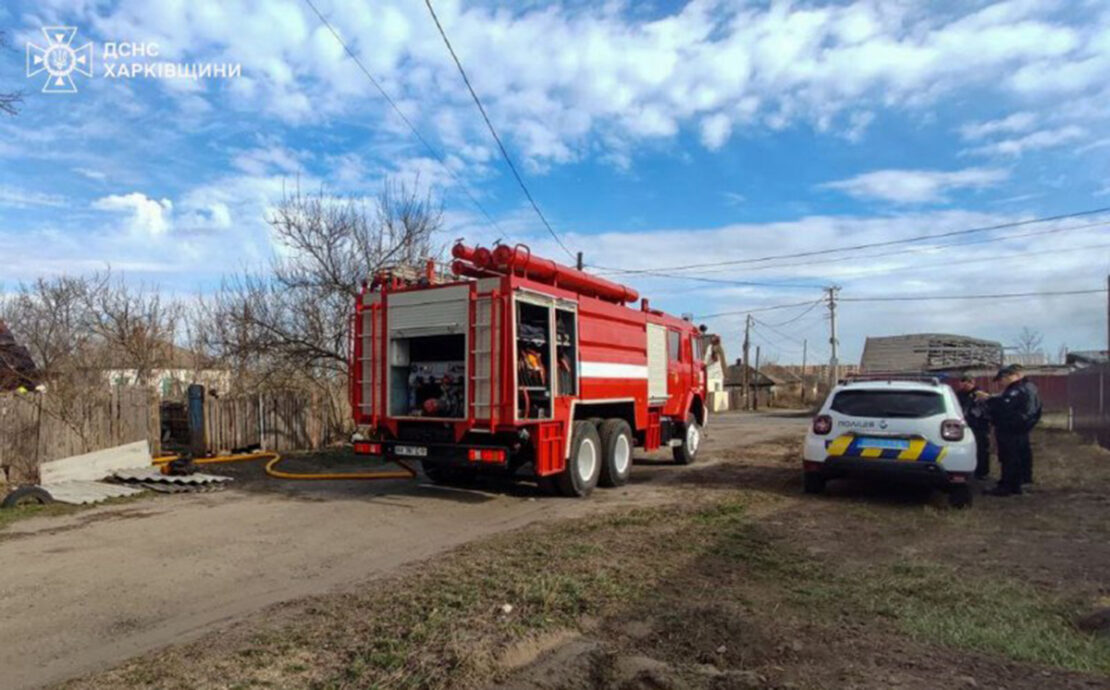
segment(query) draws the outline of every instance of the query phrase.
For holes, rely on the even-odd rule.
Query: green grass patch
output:
[[[858,595],[871,613],[892,619],[897,627],[915,639],[965,649],[997,654],[1021,661],[1043,664],[1076,671],[1110,673],[1110,641],[1083,633],[1071,625],[1076,613],[1073,608],[1025,583],[1008,578],[980,577],[933,563],[903,560],[879,570],[862,573],[858,580]]]

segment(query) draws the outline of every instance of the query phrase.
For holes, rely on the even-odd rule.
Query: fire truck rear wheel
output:
[[[556,477],[557,486],[562,494],[569,497],[584,497],[590,494],[598,482],[602,464],[601,441],[596,427],[588,421],[578,421],[574,423],[569,456],[564,471]]]
[[[701,429],[694,414],[688,413],[685,424],[683,428],[683,436],[681,444],[673,447],[673,456],[676,463],[683,465],[691,464],[695,461],[701,442]]]
[[[632,461],[632,452],[634,445],[630,426],[624,419],[614,418],[603,421],[599,427],[599,434],[603,458],[599,480],[599,485],[605,487],[614,487],[621,486],[627,483],[631,471]]]

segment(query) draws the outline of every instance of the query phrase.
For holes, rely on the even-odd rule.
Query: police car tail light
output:
[[[813,419],[812,429],[815,434],[822,435],[828,434],[832,428],[832,418],[828,415],[818,415]]]
[[[949,419],[943,421],[941,425],[941,437],[947,441],[961,441],[964,437],[964,422],[960,420]]]

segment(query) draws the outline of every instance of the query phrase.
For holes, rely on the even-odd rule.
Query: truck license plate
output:
[[[905,439],[862,438],[859,444],[861,448],[871,448],[897,450],[905,450],[909,448],[909,441]]]
[[[427,457],[427,447],[411,446],[406,446],[400,445],[395,447],[395,452],[397,455],[413,457]]]

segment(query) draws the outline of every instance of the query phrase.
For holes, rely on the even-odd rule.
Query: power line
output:
[[[672,279],[685,280],[717,284],[740,286],[809,289],[821,289],[822,285],[773,282],[745,281],[740,280],[720,279],[678,274],[672,274],[652,271],[641,274],[656,277]]]
[[[449,174],[458,186],[495,229],[499,230],[497,223],[450,166],[448,166],[443,155],[426,140],[385,90],[377,79],[372,75],[359,58],[351,49],[328,20],[316,6],[312,0],[304,0],[340,45],[402,121],[425,148]]]
[[[775,270],[800,266],[811,266],[817,264],[837,263],[849,260],[854,261],[867,258],[879,258],[889,256],[924,253],[931,253],[941,249],[991,243],[1020,238],[1046,235],[1098,227],[1104,227],[1110,224],[1106,222],[1097,222],[1067,227],[1012,234],[961,242],[945,243],[923,247],[854,255],[850,257],[836,257],[787,263],[749,267],[743,270],[750,271],[758,271]],[[706,271],[698,271],[698,273],[707,273],[734,270],[731,268],[719,268]],[[987,261],[992,259],[981,259]]]
[[[554,230],[538,206],[509,155],[471,83],[432,5],[431,0],[425,0],[426,5],[437,28],[471,96],[478,108],[489,130],[499,149],[502,156],[533,209],[547,230],[558,244],[572,259],[576,258],[575,254],[567,247],[559,236]]]
[[[774,305],[764,307],[733,311],[715,313],[711,314],[696,315],[694,319],[705,319],[723,316],[754,313],[808,305],[812,303],[808,301]]]
[[[1102,294],[1107,292],[1107,288],[1061,291],[1051,291],[1016,293],[1008,293],[977,295],[949,295],[927,296],[908,296],[840,298],[841,302],[885,302],[908,301],[935,301],[968,300],[1001,299],[1025,297],[1041,297],[1092,294]]]
[[[777,335],[800,346],[803,346],[803,339],[792,336],[781,331],[758,319],[753,319],[755,323],[770,330]],[[827,353],[828,350],[822,347],[818,346],[819,349]],[[766,336],[763,337],[766,341]]]
[[[1098,214],[1110,212],[1110,206],[1089,210],[980,227],[878,242],[863,243],[857,245],[843,246],[826,249],[767,256],[755,258],[661,267],[645,269],[627,269],[599,266],[595,266],[604,270],[627,274],[645,273],[651,271],[673,271],[707,267],[724,266],[759,263],[781,259],[801,258],[877,247],[892,246],[926,240],[973,234]]]
[[[812,303],[809,307],[790,319],[776,324],[763,324],[769,327],[781,327],[795,322],[799,320],[818,306],[822,304],[825,300],[819,299]]]

